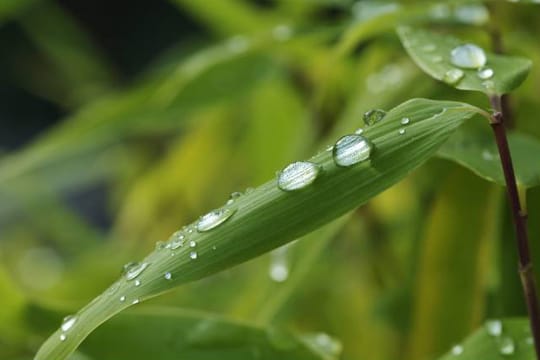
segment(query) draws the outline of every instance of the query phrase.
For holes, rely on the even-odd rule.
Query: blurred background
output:
[[[224,201],[230,193],[262,184],[290,161],[305,158],[330,144],[338,135],[362,126],[362,113],[372,108],[389,109],[414,96],[465,101],[487,109],[488,103],[481,94],[460,92],[426,77],[408,58],[392,28],[401,22],[441,28],[485,47],[531,58],[535,64],[527,81],[510,99],[514,128],[540,138],[540,85],[540,6],[533,4],[458,2],[400,2],[332,0],[135,0],[131,1],[79,0],[0,0],[0,359],[29,359],[64,316],[81,308],[117,278],[124,263],[142,257],[173,232]],[[189,284],[148,302],[154,305],[201,309],[262,326],[271,324],[299,332],[325,332],[342,342],[342,359],[433,359],[467,335],[488,318],[525,315],[512,236],[503,189],[446,160],[435,158],[418,171],[345,218],[272,253],[198,282]],[[528,190],[531,237],[537,265],[540,261],[540,190]]]

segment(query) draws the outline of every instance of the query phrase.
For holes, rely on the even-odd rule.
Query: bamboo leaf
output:
[[[516,360],[527,360],[535,358],[534,348],[529,328],[528,319],[518,319],[490,320],[486,324],[471,335],[461,344],[454,346],[447,354],[440,358],[440,360],[455,359],[458,354],[460,360],[474,360],[478,359],[487,360],[498,360],[506,356]],[[501,334],[497,336],[500,328]]]
[[[457,131],[441,148],[438,153],[442,157],[456,162],[472,171],[479,176],[489,181],[505,186],[504,178],[496,145],[488,125],[482,124],[475,124],[471,122]],[[517,132],[513,132],[508,135],[508,139],[514,164],[516,179],[519,185],[524,188],[530,188],[540,185],[540,164],[535,157],[530,154],[540,154],[540,141],[528,135]]]
[[[274,359],[307,360],[336,359],[339,353],[332,356],[322,355],[303,339],[285,331],[272,328],[261,328],[212,315],[198,312],[181,310],[176,308],[149,307],[124,314],[107,323],[89,337],[81,348],[82,353],[96,359],[158,359],[163,360],[183,358],[195,360],[219,359]],[[335,348],[339,349],[339,344],[326,335]]]
[[[462,66],[458,67],[452,63],[452,51],[458,47],[467,43],[463,41],[448,35],[403,26],[397,29],[402,43],[409,54],[419,67],[435,79],[440,80],[458,89],[465,90],[479,91],[488,94],[502,94],[507,93],[516,88],[524,81],[531,67],[531,61],[525,58],[496,55],[485,51],[478,47],[465,49],[466,55],[461,59],[466,62],[461,62]],[[468,69],[462,65],[468,63],[469,57],[474,58]]]
[[[255,257],[295,239],[316,229],[360,205],[400,180],[431,157],[452,132],[466,120],[482,110],[463,103],[415,99],[406,102],[390,111],[383,120],[365,129],[364,136],[372,143],[372,154],[368,159],[353,166],[345,167],[336,165],[330,151],[324,151],[309,160],[320,169],[314,183],[299,191],[287,192],[280,190],[275,179],[235,199],[216,213],[212,212],[200,219],[214,219],[215,228],[208,229],[208,221],[191,225],[178,234],[174,234],[167,246],[159,246],[138,265],[129,267],[132,270],[77,314],[77,319],[68,331],[60,329],[47,340],[36,356],[36,360],[53,358],[59,360],[72,353],[88,334],[112,316],[133,304],[157,295],[183,283],[197,280]]]

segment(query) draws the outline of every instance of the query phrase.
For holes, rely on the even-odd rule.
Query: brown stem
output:
[[[540,312],[538,304],[538,298],[536,285],[530,253],[527,226],[527,214],[521,205],[511,155],[509,148],[504,121],[500,96],[494,95],[489,98],[493,108],[496,112],[491,117],[490,122],[496,141],[506,184],[507,193],[512,214],[516,235],[519,263],[519,271],[529,315],[531,331],[534,341],[536,353],[536,358],[540,360]]]

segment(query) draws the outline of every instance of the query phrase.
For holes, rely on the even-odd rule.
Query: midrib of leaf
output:
[[[343,168],[336,166],[330,152],[324,151],[309,160],[322,166],[322,174],[312,186],[297,192],[287,193],[277,189],[275,178],[236,201],[237,213],[223,225],[204,233],[194,233],[192,239],[197,241],[198,258],[194,261],[188,256],[192,248],[184,247],[173,257],[168,250],[155,251],[143,260],[151,265],[138,277],[142,284],[138,287],[133,286],[133,282],[121,279],[107,291],[79,312],[77,321],[70,330],[65,341],[60,341],[60,330],[54,333],[45,343],[36,356],[36,360],[53,358],[60,360],[70,354],[91,331],[112,316],[127,307],[135,300],[148,299],[183,283],[199,279],[262,254],[312,231],[358,206],[400,180],[432,156],[438,148],[463,121],[483,111],[472,106],[461,103],[415,99],[406,102],[390,111],[384,120],[366,129],[363,134],[375,145],[371,159],[352,167]],[[404,126],[399,122],[406,116],[412,119],[403,136],[397,132]],[[168,282],[162,277],[168,271],[174,275]],[[119,301],[120,296],[126,296],[124,303]]]

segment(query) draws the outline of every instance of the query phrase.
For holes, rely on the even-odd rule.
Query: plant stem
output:
[[[491,95],[490,100],[491,104],[495,112],[490,119],[490,123],[493,130],[499,153],[506,184],[507,193],[511,210],[516,234],[519,262],[519,272],[527,305],[530,321],[531,332],[534,340],[536,355],[536,359],[540,360],[540,315],[537,291],[531,259],[529,245],[527,225],[527,212],[521,205],[511,155],[509,148],[504,121],[505,120],[502,112],[501,97],[497,95]]]

